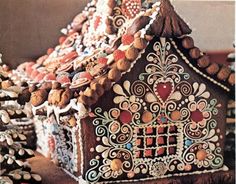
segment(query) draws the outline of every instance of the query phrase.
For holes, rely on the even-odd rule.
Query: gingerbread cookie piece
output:
[[[30,101],[32,105],[36,107],[42,104],[46,101],[48,96],[48,92],[44,89],[40,89],[36,91],[35,91],[32,93]]]

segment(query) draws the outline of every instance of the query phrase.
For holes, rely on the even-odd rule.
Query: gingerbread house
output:
[[[226,66],[221,66],[215,63],[211,63],[208,57],[195,46],[193,39],[189,36],[191,29],[176,12],[168,0],[162,0],[153,2],[136,0],[128,1],[120,1],[110,0],[105,2],[97,0],[87,6],[87,15],[91,15],[87,20],[83,14],[73,21],[78,23],[75,30],[70,26],[65,30],[67,37],[54,49],[49,50],[48,54],[39,59],[36,63],[25,63],[19,67],[16,73],[26,80],[28,84],[38,82],[28,89],[31,94],[31,102],[36,124],[46,132],[37,138],[42,142],[47,134],[46,151],[50,153],[69,174],[78,180],[84,180],[90,183],[103,182],[108,183],[141,181],[167,177],[206,173],[227,169],[223,158],[226,114],[228,95],[234,86],[235,74]],[[45,141],[40,144],[45,146]],[[45,124],[48,128],[42,128]]]

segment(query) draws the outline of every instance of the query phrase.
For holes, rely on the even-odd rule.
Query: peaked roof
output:
[[[93,80],[89,87],[87,87],[85,91],[80,94],[79,101],[88,106],[90,106],[95,103],[98,99],[96,92],[101,91],[103,87],[105,90],[109,90],[112,84],[117,83],[123,74],[124,74],[131,69],[136,60],[140,58],[148,43],[150,41],[155,37],[164,37],[172,39],[173,38],[177,38],[183,44],[176,46],[177,50],[179,47],[188,51],[189,58],[196,63],[192,63],[186,60],[187,64],[192,66],[193,71],[198,73],[205,78],[229,92],[231,87],[234,85],[234,73],[226,66],[221,66],[215,63],[211,63],[208,57],[196,47],[195,48],[193,39],[187,35],[191,33],[191,29],[175,11],[169,0],[160,0],[160,2],[155,3],[151,9],[147,10],[145,14],[134,20],[132,25],[127,30],[127,35],[131,35],[134,36],[134,41],[128,46],[124,47],[124,44],[119,45],[117,49],[108,58],[110,66],[108,74],[98,79]],[[124,55],[121,59],[116,59],[118,51],[122,55],[121,50]]]
[[[130,26],[124,28],[124,32],[121,28],[119,33],[118,29],[114,35],[121,34],[121,36],[114,41],[111,47],[107,49],[101,48],[93,51],[91,55],[82,59],[77,59],[78,54],[73,51],[69,50],[69,54],[65,56],[64,60],[67,60],[69,56],[74,58],[73,63],[79,63],[74,70],[71,64],[73,62],[58,63],[63,66],[66,72],[66,75],[73,75],[73,81],[69,88],[77,91],[78,101],[87,106],[93,105],[103,95],[105,91],[110,90],[111,86],[120,80],[121,76],[130,70],[138,59],[139,59],[150,41],[155,37],[164,37],[172,39],[173,44],[175,44],[177,49],[184,50],[188,53],[188,57],[192,61],[186,60],[186,62],[193,70],[209,80],[210,81],[228,91],[230,90],[230,86],[234,85],[234,75],[227,67],[216,64],[210,64],[209,58],[196,47],[195,48],[193,38],[185,35],[191,34],[191,30],[187,24],[180,17],[175,11],[169,0],[161,0],[153,4],[152,8],[148,9],[141,13],[134,19],[130,19],[125,26],[130,25]],[[114,12],[108,15],[114,15],[113,20],[109,16],[109,21],[106,21],[107,28],[115,27],[112,22],[115,18],[115,14]],[[111,10],[113,8],[118,4],[107,4]],[[94,26],[94,21],[89,21],[90,26]],[[75,95],[68,95],[72,98],[75,98]],[[90,20],[97,18],[92,16]],[[179,42],[175,42],[177,38]],[[60,92],[61,96],[64,93]],[[95,11],[94,16],[97,15]],[[118,3],[115,0],[114,3]],[[103,42],[105,40],[99,40]]]

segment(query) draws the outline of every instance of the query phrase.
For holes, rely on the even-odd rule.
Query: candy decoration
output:
[[[202,121],[204,117],[203,116],[202,112],[198,110],[191,112],[191,118],[194,122],[198,122]]]
[[[125,59],[125,52],[120,50],[116,50],[113,52],[114,60],[117,61],[123,59]]]
[[[129,178],[133,178],[135,174],[133,171],[129,171],[131,172],[128,172],[127,177]]]
[[[119,159],[114,159],[111,161],[111,165],[110,163],[111,170],[115,171],[119,171],[122,167],[122,161]]]
[[[128,111],[123,111],[120,113],[120,117],[119,118],[122,123],[127,124],[125,123],[130,123],[132,120],[132,114]]]
[[[133,35],[126,34],[122,36],[122,44],[125,45],[131,45],[129,44],[133,43],[134,39]]]
[[[196,158],[200,161],[205,160],[205,159],[207,156],[207,152],[204,150],[199,150],[196,155]]]
[[[192,168],[193,167],[189,164],[188,164],[184,166],[184,170],[186,171],[190,171]]]
[[[36,76],[35,81],[38,82],[39,82],[43,80],[46,74],[47,73],[40,73]]]
[[[133,18],[140,12],[141,8],[141,0],[123,0],[122,5],[122,12],[128,19],[132,19]]]
[[[108,65],[107,64],[108,59],[104,57],[102,57],[98,59],[98,64],[104,65]]]
[[[101,22],[101,16],[97,16],[95,17],[94,26],[95,31],[97,29]]]
[[[66,37],[65,36],[61,36],[59,39],[59,44],[62,44],[66,39]]]
[[[54,73],[50,73],[46,75],[45,74],[44,80],[49,81],[55,81],[56,79],[56,77]]]
[[[181,115],[180,111],[173,111],[171,114],[171,118],[173,121],[177,121],[180,120],[181,116]]]
[[[47,53],[47,55],[49,55],[55,50],[52,48],[48,48]]]
[[[151,120],[153,119],[153,116],[151,112],[147,111],[145,111],[142,116],[142,120],[144,123],[148,123],[152,121]]]
[[[63,63],[66,63],[76,58],[78,55],[76,51],[72,51],[74,52],[71,52],[64,56],[62,60],[59,62]]]
[[[67,76],[61,76],[57,78],[57,81],[62,84],[66,84],[71,82],[69,77]]]
[[[165,102],[171,94],[173,89],[172,86],[171,82],[159,82],[161,83],[157,83],[155,89],[155,91],[157,95],[162,101],[163,102]]]

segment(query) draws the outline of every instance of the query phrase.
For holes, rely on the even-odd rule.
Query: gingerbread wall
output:
[[[219,169],[223,164],[223,151],[227,94],[223,90],[192,70],[190,66],[185,62],[186,58],[192,63],[197,63],[186,54],[184,58],[180,53],[186,53],[180,48],[176,49],[175,46],[178,47],[178,39],[173,43],[167,39],[166,43],[161,43],[158,38],[154,38],[142,56],[137,62],[129,73],[125,74],[118,83],[114,85],[110,91],[104,94],[97,103],[93,106],[92,110],[94,118],[89,118],[82,122],[82,126],[83,160],[85,169],[83,173],[84,178],[92,182],[99,180],[111,180],[116,177],[119,180],[132,180],[142,178],[160,178],[170,174],[182,173],[187,174],[198,171]]]

